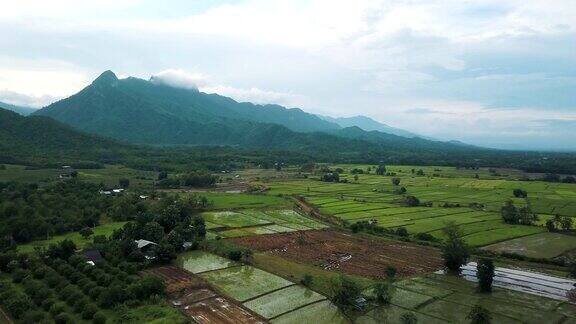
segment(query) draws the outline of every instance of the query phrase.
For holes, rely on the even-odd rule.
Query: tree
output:
[[[402,314],[400,319],[402,324],[417,324],[418,320],[415,314],[411,312],[407,312]]]
[[[420,205],[420,202],[418,198],[412,195],[409,195],[404,198],[404,204],[409,207],[415,207]]]
[[[120,178],[119,181],[119,185],[120,187],[125,189],[129,187],[130,183],[129,179],[127,178]]]
[[[324,174],[323,174],[321,178],[321,181],[328,182],[339,182],[340,178],[338,173],[336,172],[329,172]]]
[[[489,311],[485,308],[479,305],[475,305],[471,310],[469,313],[466,318],[469,320],[471,324],[490,324],[491,322],[492,317]]]
[[[356,183],[359,179],[359,178],[358,174],[354,174],[354,181],[356,181]]]
[[[573,220],[572,218],[568,216],[563,216],[560,222],[560,224],[562,229],[565,230],[569,230],[571,229],[573,224]]]
[[[513,195],[517,198],[527,198],[527,194],[528,195],[526,191],[521,189],[514,189],[513,191]]]
[[[169,263],[176,258],[176,254],[175,249],[172,245],[164,241],[154,247],[154,254],[156,257],[154,261],[158,264],[167,264]]]
[[[376,174],[379,175],[385,175],[386,173],[386,167],[384,165],[380,164],[376,169]]]
[[[340,275],[339,277],[331,282],[331,287],[332,292],[333,300],[337,305],[344,306],[349,306],[353,305],[356,299],[361,293],[361,288],[353,281],[346,276]]]
[[[93,236],[93,230],[91,228],[87,227],[86,227],[82,229],[78,232],[85,238],[83,239],[88,239],[92,234]]]
[[[462,235],[458,227],[453,223],[449,223],[443,230],[444,235],[445,239],[444,243],[442,247],[442,255],[444,260],[444,264],[446,268],[450,271],[454,272],[458,272],[461,266],[466,263],[469,257],[469,249],[462,238]]]
[[[374,289],[376,300],[379,304],[390,304],[390,303],[392,299],[393,291],[393,287],[391,283],[392,282],[379,282],[375,284]]]
[[[416,175],[420,176],[424,176],[425,174],[423,170],[421,169],[419,169],[416,173]]]
[[[168,178],[168,173],[165,171],[160,171],[158,174],[157,180],[163,180]]]
[[[549,232],[554,232],[556,229],[555,223],[553,219],[548,219],[545,224],[546,227]]]
[[[478,261],[477,265],[477,269],[478,287],[480,292],[488,293],[492,291],[492,285],[494,276],[494,272],[495,268],[492,260],[483,258]]]
[[[400,178],[394,177],[393,179],[392,177],[392,181],[391,179],[393,185],[398,186],[400,184],[401,180]]]
[[[517,211],[516,207],[513,204],[511,200],[508,200],[502,208],[501,206],[501,216],[505,223],[513,224],[516,223],[516,219]]]

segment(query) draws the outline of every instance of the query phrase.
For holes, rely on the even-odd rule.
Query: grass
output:
[[[207,197],[212,204],[212,209],[228,209],[251,208],[265,208],[269,207],[276,208],[287,207],[291,206],[291,203],[283,197],[261,194],[224,193],[214,192],[202,192],[201,195]]]
[[[28,253],[33,252],[37,249],[47,248],[51,244],[57,243],[66,239],[70,239],[76,244],[77,248],[81,249],[87,244],[92,242],[92,237],[98,235],[110,236],[115,230],[123,227],[126,222],[111,222],[94,227],[93,230],[94,234],[87,239],[86,239],[81,235],[77,232],[73,232],[54,236],[48,240],[43,240],[35,241],[17,246],[17,251],[23,253]]]

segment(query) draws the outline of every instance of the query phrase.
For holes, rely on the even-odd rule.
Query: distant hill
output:
[[[83,133],[50,118],[41,116],[33,116],[25,117],[11,111],[0,109],[0,163],[24,163],[31,164],[48,160],[75,161],[85,160],[108,159],[115,160],[128,146],[114,141]]]
[[[8,110],[13,111],[21,115],[26,116],[31,114],[37,111],[38,109],[28,107],[12,105],[7,103],[1,102],[0,103],[0,108]]]
[[[335,118],[327,116],[318,116],[325,120],[336,124],[344,128],[348,127],[352,127],[356,126],[366,131],[377,131],[385,133],[409,138],[418,137],[425,138],[421,136],[414,133],[387,125],[374,120],[368,117],[364,116],[345,117],[341,117]]]

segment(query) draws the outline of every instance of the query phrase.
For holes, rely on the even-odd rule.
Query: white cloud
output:
[[[151,81],[168,85],[174,87],[188,89],[194,89],[209,93],[215,93],[221,95],[230,97],[240,102],[250,102],[260,104],[277,104],[292,107],[305,105],[306,98],[303,96],[287,93],[260,89],[256,87],[244,88],[240,88],[227,85],[219,84],[206,75],[199,73],[189,73],[180,69],[168,69],[155,74],[151,77]]]
[[[151,81],[153,82],[165,84],[173,87],[189,89],[197,89],[201,87],[206,86],[208,83],[207,77],[199,73],[188,73],[182,70],[178,69],[167,69],[156,74],[152,76]]]
[[[31,107],[36,108],[40,108],[48,105],[56,101],[61,98],[52,97],[48,95],[38,96],[31,96],[6,90],[0,90],[0,102],[2,102],[18,106]]]

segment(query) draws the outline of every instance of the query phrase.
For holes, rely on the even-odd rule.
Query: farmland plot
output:
[[[281,209],[277,210],[273,209],[260,210],[248,209],[243,209],[236,211],[215,211],[202,213],[202,216],[209,225],[210,232],[225,238],[241,237],[245,236],[280,233],[289,232],[300,230],[321,229],[327,226],[309,218],[304,217],[290,209]]]
[[[277,234],[256,236],[233,239],[232,241],[240,245],[263,252],[269,253],[298,262],[319,266],[324,269],[341,271],[349,274],[382,279],[388,266],[393,266],[397,268],[400,275],[409,275],[422,272],[434,271],[441,268],[441,259],[438,251],[432,248],[405,243],[379,240],[373,240],[341,233],[333,230],[321,230],[296,233]]]

